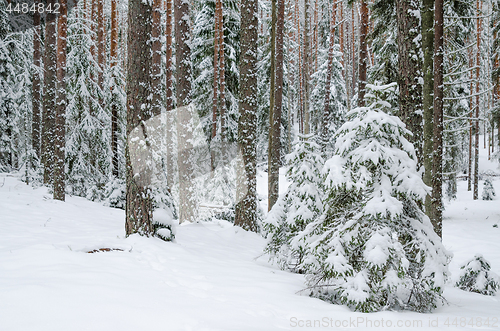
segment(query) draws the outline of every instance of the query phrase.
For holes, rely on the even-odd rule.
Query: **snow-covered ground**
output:
[[[354,313],[345,307],[332,305],[298,292],[304,288],[303,276],[282,271],[269,264],[265,256],[261,256],[265,241],[258,235],[244,231],[225,222],[188,224],[177,227],[177,241],[173,243],[138,236],[124,237],[124,212],[76,197],[68,197],[66,202],[53,201],[45,188],[33,189],[9,174],[0,174],[0,330],[88,331],[187,330],[285,330],[362,329],[371,328],[415,330],[436,329],[500,329],[500,296],[491,297],[465,292],[448,285],[444,293],[449,303],[430,314],[391,311],[369,314]],[[491,262],[492,269],[500,275],[500,177],[493,181],[498,198],[493,201],[473,201],[466,182],[459,182],[458,199],[447,204],[444,223],[444,245],[455,255],[450,267],[454,281],[460,265],[479,252]],[[265,174],[259,174],[259,196],[266,196]],[[123,250],[90,254],[86,252],[101,248],[115,248]]]

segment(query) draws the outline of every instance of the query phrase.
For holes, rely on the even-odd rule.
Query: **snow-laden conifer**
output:
[[[0,171],[15,171],[21,168],[32,154],[30,135],[31,123],[31,89],[32,35],[30,31],[13,32],[10,26],[5,2],[1,2],[0,7]]]
[[[306,227],[310,223],[317,219],[323,211],[321,180],[321,171],[324,161],[320,153],[321,148],[314,140],[313,134],[306,136],[300,136],[294,145],[293,150],[286,158],[288,165],[286,176],[290,184],[285,194],[281,196],[273,207],[264,221],[264,228],[267,233],[268,242],[265,250],[277,263],[281,268],[300,273],[304,272],[304,261],[307,242],[299,235]]]
[[[460,277],[455,286],[465,291],[479,293],[485,295],[494,295],[500,287],[500,278],[494,272],[490,271],[491,267],[489,262],[480,254],[476,254],[474,258],[469,261],[461,267],[461,272]]]
[[[193,98],[201,123],[209,142],[211,142],[212,106],[214,75],[214,30],[215,0],[200,1],[193,28],[193,39],[191,45],[192,52],[191,56],[193,64]],[[225,82],[225,101],[227,112],[225,116],[225,135],[229,141],[235,141],[237,133],[238,91],[238,79],[239,75],[238,62],[239,57],[240,19],[237,1],[224,1],[223,10],[224,42]],[[221,121],[220,114],[217,114],[217,143],[220,143],[220,131]]]
[[[482,200],[493,200],[496,194],[492,183],[490,178],[486,178],[488,179],[485,179],[482,193]]]
[[[326,189],[325,196],[325,213],[306,227],[303,235],[308,243],[307,283],[313,295],[325,300],[346,305],[357,311],[368,312],[390,309],[406,309],[424,312],[429,311],[436,307],[442,298],[443,287],[448,275],[448,262],[450,257],[433,229],[429,219],[422,211],[420,206],[429,189],[422,181],[421,176],[417,171],[414,147],[405,137],[410,134],[399,118],[387,114],[379,110],[381,102],[373,102],[370,107],[356,108],[347,115],[349,119],[336,133],[336,155],[327,161],[323,170]]]
[[[97,71],[98,65],[91,52],[91,48],[94,43],[92,36],[93,32],[91,24],[84,17],[82,4],[80,3],[70,13],[68,20],[67,91],[68,102],[66,112],[67,131],[66,136],[66,172],[68,193],[86,197],[92,200],[99,200],[103,198],[103,189],[108,180],[111,168],[110,135],[110,129],[111,117],[101,105],[98,100],[103,96],[97,82]]]

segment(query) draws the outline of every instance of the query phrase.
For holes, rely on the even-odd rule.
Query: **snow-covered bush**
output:
[[[481,254],[477,254],[474,258],[461,267],[461,273],[459,281],[454,285],[465,291],[479,293],[485,295],[494,295],[500,287],[500,279],[496,274],[490,271],[491,268],[489,263]]]
[[[442,298],[443,285],[448,276],[449,256],[435,232],[429,219],[419,208],[429,189],[423,182],[417,170],[414,146],[404,137],[411,134],[400,119],[378,110],[375,103],[369,107],[357,108],[348,114],[349,121],[337,131],[336,155],[327,161],[323,170],[325,182],[324,214],[310,223],[300,235],[308,244],[307,271],[307,282],[312,295],[334,303],[344,304],[357,311],[370,312],[386,309],[405,309],[423,312],[431,311]]]
[[[175,228],[177,217],[175,206],[171,194],[166,185],[158,185],[152,185],[150,193],[152,197],[154,210],[153,213],[153,220],[156,236],[166,241],[171,241],[175,239]]]
[[[203,182],[202,204],[205,204],[208,209],[215,210],[219,213],[215,217],[219,219],[223,219],[234,223],[234,211],[236,192],[236,174],[234,165],[235,161],[234,160],[229,163],[224,164],[216,168],[214,172],[206,175]],[[208,219],[210,219],[214,216],[212,211],[208,211],[209,216]]]
[[[482,199],[485,200],[493,200],[496,194],[492,183],[491,180],[492,179],[487,178],[486,180],[485,178],[482,194]]]
[[[125,209],[126,197],[126,187],[125,180],[117,178],[114,178],[108,182],[105,186],[103,196],[104,194],[104,205],[115,208]]]
[[[282,268],[296,272],[304,272],[304,261],[306,249],[306,243],[302,237],[297,236],[307,225],[321,215],[323,208],[322,200],[321,177],[320,172],[324,161],[321,155],[321,148],[313,139],[312,135],[299,136],[299,140],[295,142],[292,152],[286,158],[288,164],[287,179],[291,183],[285,194],[280,197],[263,223],[264,229],[267,234],[268,242],[265,250]]]

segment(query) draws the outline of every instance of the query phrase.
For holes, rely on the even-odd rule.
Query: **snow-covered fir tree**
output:
[[[265,250],[276,263],[283,269],[301,273],[304,272],[304,262],[307,242],[298,234],[305,230],[307,225],[315,220],[323,213],[323,193],[321,179],[321,171],[324,161],[320,152],[321,148],[315,141],[315,137],[311,134],[306,136],[300,135],[294,143],[292,152],[286,156],[287,168],[286,177],[290,184],[285,194],[280,197],[269,213],[263,224],[268,240]]]
[[[479,293],[485,295],[494,295],[500,287],[500,279],[497,274],[491,271],[490,263],[480,254],[476,254],[476,256],[461,267],[460,277],[455,286],[465,291]]]
[[[444,284],[448,276],[449,255],[434,232],[429,219],[421,210],[420,205],[429,189],[422,181],[421,176],[416,169],[415,152],[412,144],[405,138],[409,133],[402,122],[396,117],[389,115],[378,109],[377,102],[368,107],[356,108],[347,115],[349,120],[337,132],[336,155],[327,161],[324,168],[326,192],[325,211],[322,217],[308,225],[303,234],[308,243],[307,282],[312,295],[331,302],[344,304],[357,311],[370,312],[386,309],[407,309],[423,312],[430,311],[437,306],[441,299]]]
[[[482,200],[493,200],[496,195],[492,182],[490,178],[486,178],[488,179],[485,179],[482,193]]]
[[[0,9],[0,171],[11,171],[18,170],[25,165],[32,155],[30,134],[31,130],[31,96],[32,32],[28,31],[13,32],[8,21],[8,16],[5,10],[6,2],[0,2]]]
[[[193,39],[191,43],[193,68],[193,99],[208,141],[211,142],[212,113],[212,106],[214,75],[214,26],[215,0],[200,0],[193,28]],[[223,2],[224,51],[225,71],[225,102],[226,106],[225,127],[225,136],[228,141],[235,141],[237,132],[238,94],[238,81],[239,73],[238,69],[240,26],[240,18],[237,1],[232,0]],[[217,114],[217,134],[216,139],[220,140],[220,114]]]
[[[328,133],[328,141],[333,142],[332,138],[337,129],[343,124],[346,111],[347,97],[345,89],[345,82],[342,73],[343,68],[339,60],[342,55],[339,51],[339,46],[335,44],[334,51],[334,58],[332,68],[330,88],[329,124]],[[313,114],[315,132],[321,132],[323,123],[323,115],[325,100],[326,85],[328,65],[328,48],[319,49],[319,58],[318,60],[320,64],[317,71],[312,75],[311,84],[312,89],[311,94],[311,106],[314,111]],[[333,149],[333,146],[326,146],[330,149]]]
[[[98,85],[97,79],[98,75],[98,64],[91,52],[92,47],[96,47],[92,36],[95,32],[92,23],[84,18],[83,6],[80,1],[77,6],[70,13],[68,20],[67,91],[68,103],[66,113],[67,130],[66,135],[66,155],[67,187],[68,193],[86,197],[92,200],[99,200],[103,198],[103,190],[111,170],[110,133],[111,125],[111,116],[102,106],[99,101],[104,96]]]

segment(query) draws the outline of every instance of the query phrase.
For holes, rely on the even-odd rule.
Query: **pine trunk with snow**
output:
[[[151,171],[147,172],[137,173],[132,164],[132,157],[141,151],[134,151],[130,149],[130,136],[133,130],[140,126],[142,122],[152,117],[151,107],[148,100],[150,93],[150,81],[151,53],[148,46],[151,36],[151,6],[139,0],[130,0],[129,4],[128,19],[129,23],[128,38],[128,62],[127,85],[127,136],[128,142],[126,146],[126,183],[127,187],[126,212],[126,222],[125,227],[127,236],[136,233],[141,235],[150,236],[154,234],[153,217],[153,198],[148,188],[151,178]],[[147,133],[143,123],[142,127],[144,140],[141,145],[144,148],[148,148]],[[147,160],[139,160],[145,162]]]
[[[238,148],[241,159],[240,165],[237,168],[237,191],[235,215],[235,225],[251,231],[257,231],[257,207],[256,184],[256,138],[257,118],[256,113],[257,107],[256,103],[257,97],[257,46],[258,36],[257,32],[258,26],[257,12],[258,4],[257,0],[242,0],[240,9],[241,13],[241,30],[246,32],[241,37],[240,47],[241,47],[240,69],[239,86],[239,114],[240,114],[238,126]]]
[[[174,0],[174,25],[176,48],[176,81],[177,121],[176,125],[178,134],[178,146],[177,165],[179,173],[179,222],[192,222],[196,221],[197,215],[197,204],[193,186],[194,168],[192,152],[193,146],[191,141],[194,128],[193,126],[194,106],[190,104],[192,100],[191,67],[191,54],[190,43],[191,39],[189,17],[190,13],[188,1],[180,0]]]
[[[420,28],[421,24],[420,3],[416,0],[402,0],[396,2],[398,34],[397,40],[398,50],[398,75],[399,97],[399,108],[398,115],[412,134],[409,139],[415,146],[417,157],[417,165],[420,169],[422,162],[422,134],[423,130],[422,123],[422,85],[421,32]]]

